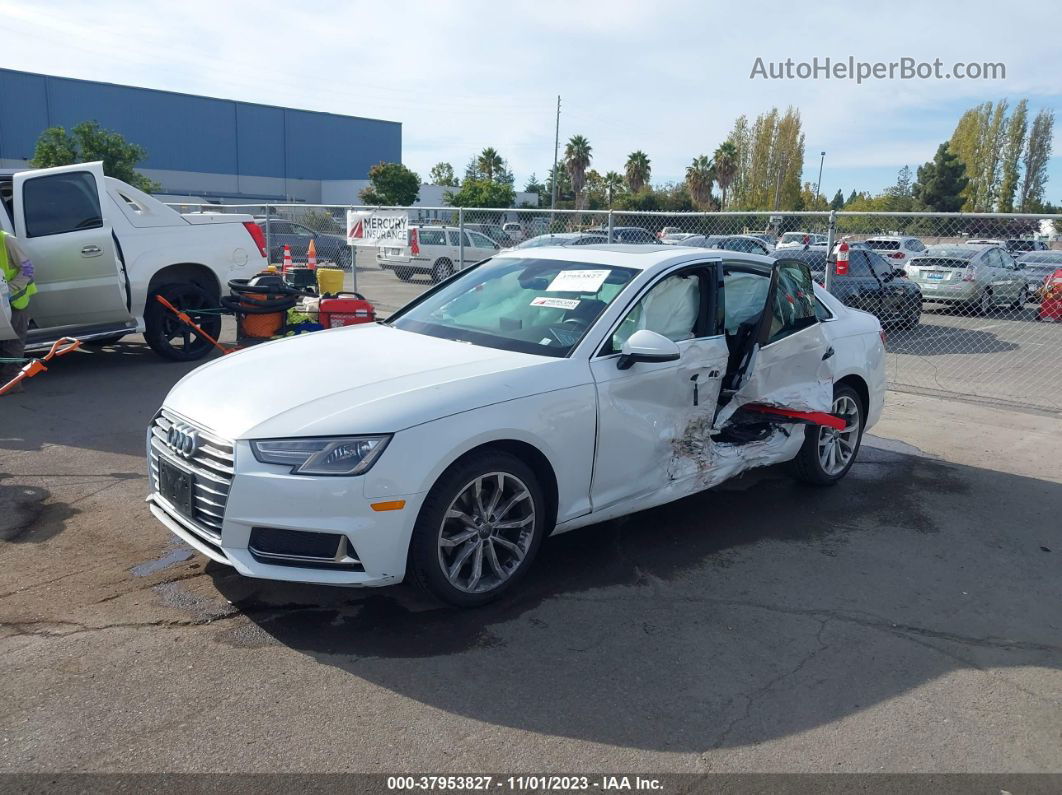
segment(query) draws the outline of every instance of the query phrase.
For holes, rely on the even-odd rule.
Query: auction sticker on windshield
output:
[[[596,293],[609,274],[609,270],[561,270],[546,289],[549,293],[562,291],[569,292]]]
[[[556,298],[540,296],[533,299],[530,305],[535,306],[565,309],[570,310],[577,308],[580,303],[579,299],[570,299]]]

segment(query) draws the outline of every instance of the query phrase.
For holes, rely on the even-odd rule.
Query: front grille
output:
[[[149,457],[152,488],[159,500],[159,457],[164,457],[171,463],[194,474],[193,515],[185,517],[199,534],[214,544],[220,543],[223,517],[234,471],[234,445],[197,425],[163,408],[152,421],[149,451]],[[182,456],[167,443],[169,431],[174,424],[189,426],[197,432],[199,439],[198,447],[190,457]],[[166,503],[170,512],[176,514],[176,509]]]

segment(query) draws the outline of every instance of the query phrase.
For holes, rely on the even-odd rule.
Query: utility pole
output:
[[[551,199],[551,224],[553,220],[553,212],[556,207],[558,184],[558,178],[557,167],[559,143],[559,120],[561,100],[560,94],[557,98],[555,133],[555,142],[553,168],[551,180],[552,184]]]
[[[816,186],[815,196],[817,199],[820,194],[821,186],[821,179],[823,167],[824,157],[826,153],[825,151],[821,151],[820,164],[820,169],[818,179]]]

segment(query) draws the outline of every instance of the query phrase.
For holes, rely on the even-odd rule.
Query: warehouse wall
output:
[[[250,194],[243,184],[244,178],[267,178],[257,185],[282,188],[272,195],[283,195],[285,181],[366,180],[369,168],[379,161],[401,162],[401,123],[298,110],[0,69],[0,166],[19,166],[31,157],[38,135],[50,125],[69,127],[86,120],[95,120],[145,148],[149,154],[142,166],[147,175],[187,172],[205,175],[203,192],[232,176],[234,189]],[[189,187],[187,180],[181,179],[181,190]]]

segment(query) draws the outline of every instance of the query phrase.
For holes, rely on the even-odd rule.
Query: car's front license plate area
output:
[[[182,470],[160,456],[159,461],[159,494],[170,503],[178,512],[189,518],[193,517],[193,505],[194,477],[192,473]]]

